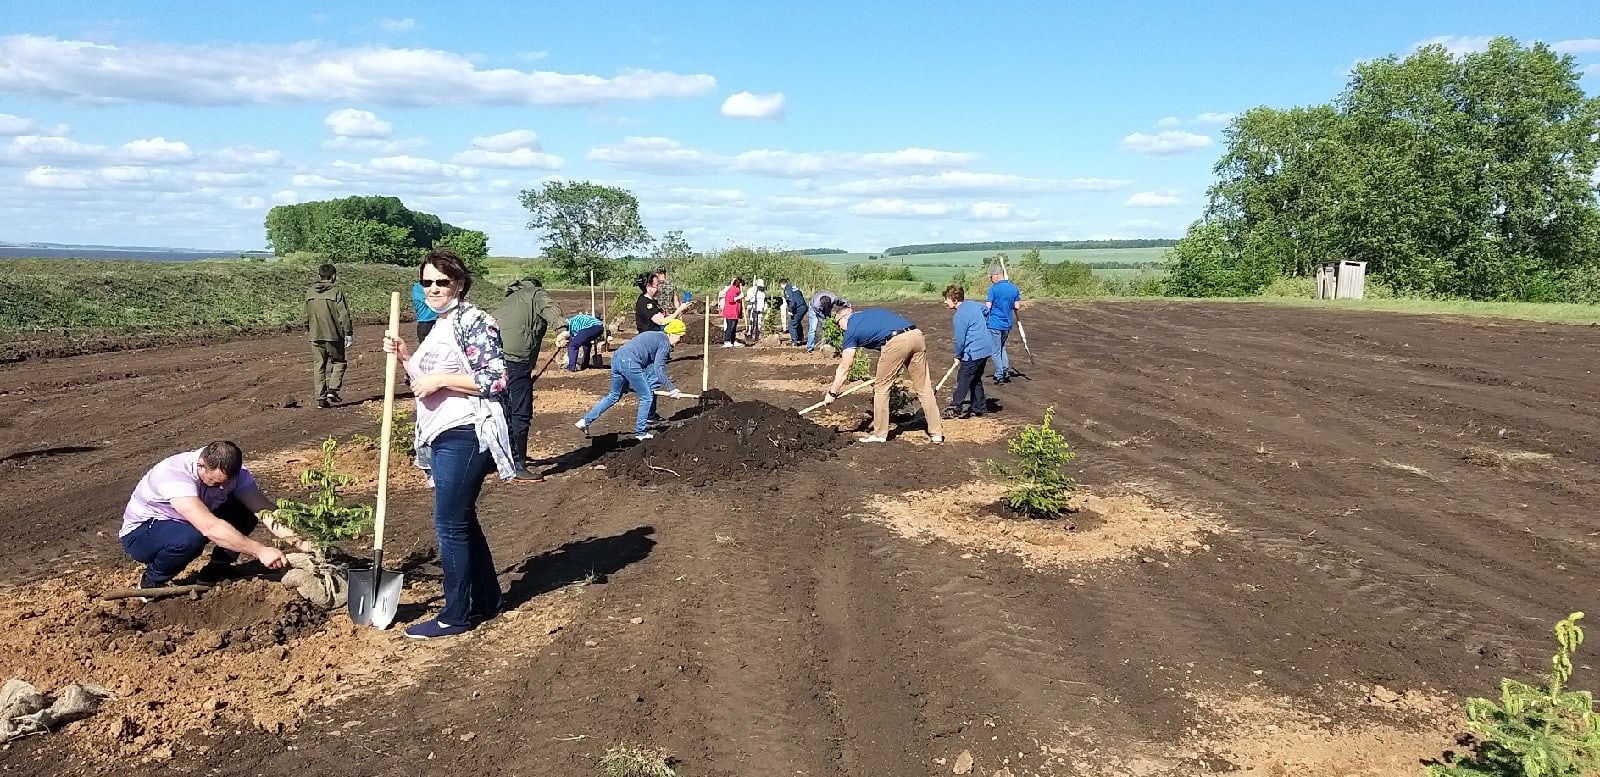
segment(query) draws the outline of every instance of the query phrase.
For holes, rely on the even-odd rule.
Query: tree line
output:
[[[1356,65],[1342,93],[1331,103],[1286,109],[1259,107],[1242,114],[1229,126],[1205,213],[1176,245],[1166,285],[1169,293],[1190,296],[1255,295],[1279,276],[1309,276],[1320,263],[1342,260],[1367,261],[1369,275],[1404,295],[1500,300],[1600,302],[1600,197],[1595,176],[1600,157],[1600,99],[1585,96],[1575,60],[1537,42],[1526,48],[1505,37],[1494,39],[1483,52],[1454,56],[1440,46],[1427,46],[1403,58],[1394,55]]]
[[[353,196],[339,199],[275,206],[268,211],[265,222],[267,241],[278,256],[308,252],[330,261],[408,265],[418,262],[420,253],[434,247],[450,247],[478,272],[487,261],[487,237],[482,231],[464,229],[444,222],[435,215],[406,208],[398,198],[390,196]]]
[[[1123,240],[1028,241],[1001,241],[954,243],[917,244],[890,247],[881,253],[886,257],[891,256],[972,251],[991,251],[1037,249],[1100,249],[1172,247],[1178,242],[1172,239],[1129,239]]]

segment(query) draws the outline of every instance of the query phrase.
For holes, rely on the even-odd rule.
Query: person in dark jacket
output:
[[[954,394],[943,412],[945,418],[952,418],[964,413],[979,417],[988,411],[983,383],[983,372],[989,358],[995,354],[996,347],[987,327],[984,304],[974,300],[965,300],[963,286],[953,283],[944,290],[943,297],[946,307],[954,311],[953,325],[955,360],[959,367]]]
[[[533,366],[537,360],[541,341],[551,331],[556,331],[555,348],[564,348],[569,335],[566,320],[558,306],[537,278],[528,277],[509,285],[505,298],[490,314],[499,323],[506,368],[507,387],[503,399],[513,460],[518,468],[512,482],[537,482],[543,479],[526,468],[527,444],[533,409]]]
[[[686,326],[680,319],[668,320],[660,331],[642,333],[632,338],[612,356],[611,391],[574,425],[585,433],[596,420],[619,401],[623,394],[631,390],[639,396],[639,404],[635,427],[635,439],[643,441],[653,437],[649,430],[651,414],[655,404],[655,392],[658,388],[667,392],[670,397],[677,398],[682,394],[668,376],[665,368],[671,350],[686,333]]]
[[[803,344],[801,335],[807,303],[804,293],[798,286],[792,283],[787,279],[780,280],[787,317],[787,326],[791,345],[798,346]]]
[[[318,270],[319,280],[307,291],[305,299],[305,317],[314,354],[314,388],[316,405],[320,408],[327,408],[342,401],[340,395],[343,377],[347,367],[346,350],[352,341],[353,321],[343,290],[337,283],[337,271],[333,264],[322,264]]]

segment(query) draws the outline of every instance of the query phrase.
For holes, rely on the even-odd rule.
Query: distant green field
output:
[[[840,267],[857,264],[893,266],[902,264],[911,267],[913,275],[918,281],[946,282],[958,271],[980,269],[995,258],[995,253],[987,250],[905,255],[869,260],[867,253],[836,254],[816,257]],[[1052,263],[1067,261],[1084,263],[1107,262],[1146,263],[1162,263],[1169,248],[1106,248],[1102,249],[1047,249],[1041,251],[1043,260]],[[1141,273],[1139,269],[1095,269],[1096,274],[1111,277],[1131,277]],[[1006,251],[1008,261],[1015,261],[1021,258],[1023,251]]]

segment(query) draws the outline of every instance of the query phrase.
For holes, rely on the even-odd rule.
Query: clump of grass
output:
[[[606,777],[676,777],[676,773],[670,766],[671,758],[662,750],[623,743],[607,749],[600,762],[601,768]]]

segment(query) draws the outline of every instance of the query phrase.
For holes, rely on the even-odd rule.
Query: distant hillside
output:
[[[918,244],[891,247],[881,253],[885,257],[903,255],[945,253],[972,251],[1004,251],[1038,249],[1110,249],[1133,248],[1164,248],[1176,245],[1176,239],[1138,239],[1134,240],[1033,241],[1027,241]]]
[[[801,255],[813,256],[826,255],[845,254],[850,252],[843,249],[831,248],[810,248],[806,249],[802,249],[796,252]]]

